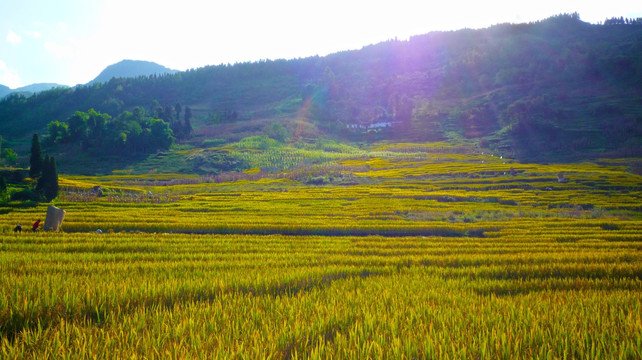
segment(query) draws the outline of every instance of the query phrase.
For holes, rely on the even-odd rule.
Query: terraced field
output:
[[[591,164],[555,165],[520,164],[491,155],[421,144],[394,144],[362,153],[327,156],[327,162],[291,168],[285,172],[251,171],[212,178],[178,175],[117,175],[106,177],[61,176],[62,193],[55,203],[67,211],[63,231],[14,234],[10,228],[44,216],[46,206],[4,209],[1,221],[0,325],[2,358],[416,358],[513,359],[518,358],[637,359],[642,357],[642,178],[630,171],[634,158]],[[105,194],[100,198],[89,190],[98,184]],[[270,164],[279,164],[279,155],[272,150]],[[557,182],[560,171],[569,182]]]

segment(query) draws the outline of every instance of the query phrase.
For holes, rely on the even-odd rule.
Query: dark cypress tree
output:
[[[193,130],[191,124],[192,112],[190,107],[185,107],[184,118],[184,123],[183,130],[187,136],[188,135],[191,134],[192,130]]]
[[[55,159],[52,157],[46,156],[43,164],[42,175],[39,179],[36,187],[36,191],[41,194],[45,197],[46,201],[50,201],[57,197],[59,190],[58,177],[56,167]]]
[[[41,147],[39,141],[38,135],[34,133],[32,140],[31,151],[30,164],[30,168],[29,173],[30,177],[34,179],[41,175],[43,166],[43,161]]]
[[[0,194],[2,194],[6,193],[7,189],[7,185],[6,180],[4,176],[0,176]]]
[[[50,162],[48,154],[44,159],[43,161],[41,175],[38,179],[36,187],[36,191],[40,194],[44,195],[45,188],[46,188],[49,181],[49,177],[50,173],[49,168]]]
[[[56,168],[56,163],[54,158],[50,156],[49,160],[49,164],[47,169],[48,173],[48,182],[44,190],[44,194],[47,201],[50,201],[57,197],[59,192],[58,176]]]
[[[172,123],[174,119],[172,106],[168,105],[164,107],[163,113],[161,118],[167,122],[170,123]]]
[[[174,109],[176,113],[176,120],[179,121],[180,121],[180,115],[182,111],[182,105],[181,107],[180,103],[176,103]]]

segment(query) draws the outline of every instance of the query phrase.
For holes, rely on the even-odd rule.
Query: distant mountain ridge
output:
[[[64,88],[68,88],[70,86],[54,83],[35,83],[29,85],[14,89],[13,88],[13,92],[22,92],[37,93],[42,91],[46,91],[51,89],[60,87]]]
[[[173,74],[179,71],[171,69],[154,62],[137,60],[123,60],[119,62],[108,66],[95,78],[87,84],[100,83],[105,83],[114,78],[135,78],[141,76],[149,76],[155,74],[159,75],[168,74]],[[0,85],[0,99],[1,99],[13,93],[20,93],[27,96],[57,88],[69,88],[69,86],[55,83],[36,83],[13,89],[1,84]]]
[[[141,76],[148,76],[156,74],[158,75],[167,74],[173,74],[179,72],[176,70],[170,69],[154,62],[137,60],[123,60],[105,68],[97,77],[87,84],[100,83],[105,83],[114,78],[133,78]]]
[[[11,93],[11,89],[8,87],[0,84],[0,99],[5,97],[5,96],[10,94]]]
[[[19,93],[28,96],[41,92],[50,90],[56,88],[69,88],[69,86],[55,83],[36,83],[14,89],[10,89],[8,86],[0,85],[0,99],[13,93]]]

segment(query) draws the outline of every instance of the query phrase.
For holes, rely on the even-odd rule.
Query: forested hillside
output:
[[[135,110],[147,116],[146,125],[155,117],[166,122],[175,130],[184,126],[181,110],[190,109],[194,130],[173,135],[182,143],[199,146],[212,139],[233,140],[271,130],[281,134],[278,140],[303,141],[312,137],[323,136],[342,140],[365,141],[388,139],[418,141],[442,140],[474,142],[483,147],[526,161],[555,162],[607,156],[642,156],[642,26],[636,21],[607,21],[600,26],[581,22],[577,14],[557,16],[532,24],[501,24],[486,29],[437,32],[413,37],[406,41],[393,40],[323,57],[210,66],[167,75],[117,79],[69,89],[58,88],[29,97],[13,95],[0,102],[0,135],[9,140],[27,139],[35,132],[47,135],[52,121],[67,122],[76,111],[87,112],[91,109],[107,116],[104,124],[129,117]],[[114,136],[130,136],[128,128],[121,128]],[[280,123],[282,128],[266,125]]]
[[[107,82],[115,77],[123,77],[127,78],[129,77],[148,76],[156,74],[158,75],[178,73],[178,71],[167,68],[154,62],[135,60],[123,60],[119,62],[111,65],[104,69],[96,78],[89,82],[91,84],[98,82]]]

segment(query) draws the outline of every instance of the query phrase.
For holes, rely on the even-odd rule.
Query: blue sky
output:
[[[327,54],[343,50],[353,49],[394,38],[402,39],[436,30],[454,30],[462,28],[480,28],[499,23],[535,21],[560,13],[579,12],[582,20],[594,23],[615,16],[642,17],[642,2],[616,0],[596,2],[583,0],[534,1],[496,0],[479,1],[333,0],[318,1],[290,0],[243,0],[221,1],[190,0],[174,1],[154,0],[0,0],[0,84],[14,88],[34,83],[49,82],[70,85],[89,82],[107,66],[124,59],[149,60],[179,70],[212,65],[269,59],[293,58]]]

